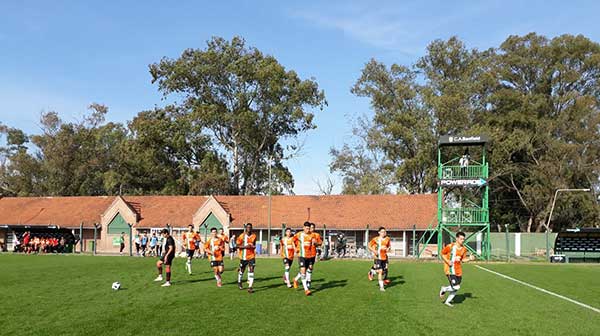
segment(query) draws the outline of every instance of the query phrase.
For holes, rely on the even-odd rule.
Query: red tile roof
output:
[[[321,227],[324,223],[330,229],[364,230],[368,224],[370,229],[375,229],[381,226],[391,229],[412,229],[414,224],[419,229],[425,229],[431,222],[435,223],[437,219],[437,198],[435,194],[426,194],[422,195],[339,195],[317,196],[272,196],[272,202],[271,219],[272,227],[279,227],[285,222],[287,227],[300,228],[305,221],[311,221]],[[266,228],[268,221],[268,196],[214,196],[217,200],[231,215],[231,227],[240,229],[245,222],[252,222],[255,228]]]
[[[38,226],[57,225],[61,227],[78,228],[83,221],[85,228],[93,227],[94,223],[100,223],[100,215],[110,206],[114,199],[112,196],[86,196],[84,197],[22,197],[14,198],[12,197],[0,198],[0,224],[5,225],[21,225]]]
[[[139,221],[136,227],[147,228],[166,227],[166,224],[176,227],[185,227],[192,223],[192,218],[195,213],[204,203],[209,198],[206,196],[123,196],[124,199],[138,214]]]
[[[280,227],[283,222],[289,227],[298,228],[307,220],[316,223],[320,228],[324,224],[331,229],[364,230],[368,224],[371,230],[383,225],[389,229],[412,229],[414,224],[419,229],[425,229],[431,223],[436,221],[437,207],[435,193],[424,195],[348,195],[314,196],[272,196],[272,228]],[[115,197],[52,197],[6,198],[0,199],[0,225],[59,225],[63,227],[78,227],[81,220],[87,228],[100,221],[100,216],[110,205]],[[164,227],[167,223],[175,227],[184,227],[192,222],[192,217],[209,197],[203,196],[124,196],[125,201],[138,213],[140,220],[136,227]],[[268,221],[268,196],[214,196],[231,218],[231,228],[241,228],[244,223],[249,222],[253,223],[255,228],[266,228]]]

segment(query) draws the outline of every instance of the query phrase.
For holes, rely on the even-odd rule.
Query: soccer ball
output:
[[[112,285],[112,289],[115,290],[119,290],[121,286],[122,285],[118,282],[114,282]]]

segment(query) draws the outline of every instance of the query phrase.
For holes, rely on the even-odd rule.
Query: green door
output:
[[[199,229],[201,236],[204,238],[208,237],[211,228],[216,228],[217,230],[223,228],[223,226],[213,213],[211,212],[209,216],[206,218],[202,224]]]
[[[121,213],[117,213],[117,214],[108,225],[108,231],[107,229],[108,234],[121,234],[121,232],[125,232],[127,235],[129,232],[129,226],[128,224],[120,214]]]

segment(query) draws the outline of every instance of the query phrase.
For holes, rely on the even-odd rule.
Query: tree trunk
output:
[[[531,228],[534,220],[533,216],[530,216],[528,220],[526,232],[529,233],[531,232]]]

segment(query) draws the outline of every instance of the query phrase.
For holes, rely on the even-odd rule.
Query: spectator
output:
[[[164,238],[162,234],[160,234],[158,239],[157,254],[159,257],[163,255],[162,254],[164,243]]]
[[[54,237],[52,240],[52,249],[53,253],[57,253],[58,251],[59,242],[58,238]]]
[[[274,245],[275,243],[276,255],[280,254],[279,253],[280,245],[280,241],[281,239],[279,235],[280,234],[276,234],[273,240]]]
[[[144,232],[141,238],[141,252],[143,257],[145,257],[148,240],[147,234]]]
[[[236,248],[236,238],[235,234],[231,236],[230,241],[230,249],[229,247],[230,260],[232,260],[235,254]]]
[[[14,248],[13,252],[20,252],[20,251],[22,247],[20,243],[20,241],[16,233],[16,232],[13,231],[13,236]]]
[[[122,232],[119,239],[120,247],[120,255],[123,255],[123,251],[125,247],[125,232]]]
[[[40,238],[36,236],[33,240],[33,252],[37,254],[39,253],[40,249]]]
[[[467,148],[464,153],[460,159],[459,158],[459,162],[461,173],[461,177],[468,177],[468,169],[470,158],[469,152]]]
[[[58,246],[59,253],[65,253],[66,251],[66,240],[64,236],[63,235],[60,239],[59,244],[59,248]]]
[[[337,251],[338,255],[339,258],[343,258],[345,256],[346,252],[346,239],[343,233],[340,233],[338,237]]]
[[[157,256],[157,250],[158,238],[156,237],[156,233],[153,233],[151,238],[150,239],[150,244],[149,242],[150,248],[150,254],[153,256]]]
[[[140,256],[138,255],[140,255],[140,235],[138,234],[135,239],[136,255]]]
[[[30,245],[31,241],[31,235],[29,231],[26,231],[23,237],[24,252],[29,253],[27,254],[31,253],[31,249],[32,250]]]

